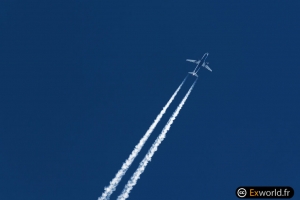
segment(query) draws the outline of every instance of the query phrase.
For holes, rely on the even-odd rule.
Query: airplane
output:
[[[188,72],[194,76],[198,77],[197,73],[200,69],[201,66],[206,68],[207,69],[212,72],[213,71],[209,68],[208,64],[210,63],[206,62],[206,58],[208,57],[209,53],[205,53],[201,59],[197,61],[197,60],[186,59],[186,61],[187,61],[197,64],[197,65],[193,72]],[[201,64],[200,66],[198,65]]]

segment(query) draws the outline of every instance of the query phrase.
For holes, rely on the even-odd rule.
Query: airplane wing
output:
[[[205,68],[212,72],[212,70],[207,66],[209,65],[205,65]]]
[[[196,60],[186,59],[186,61],[193,62],[193,63],[197,63],[197,61]]]

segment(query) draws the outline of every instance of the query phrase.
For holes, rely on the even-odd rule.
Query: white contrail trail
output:
[[[108,200],[113,192],[114,192],[118,184],[121,180],[124,175],[138,154],[149,137],[164,114],[169,106],[172,102],[184,83],[187,77],[187,75],[182,82],[166,104],[161,111],[154,121],[145,134],[141,139],[132,152],[129,157],[123,164],[121,168],[117,173],[110,183],[111,184],[107,187],[106,187],[101,197],[98,198],[98,200]]]
[[[197,79],[196,79],[191,87],[182,100],[179,105],[174,112],[158,137],[153,144],[144,158],[140,163],[139,166],[131,178],[127,183],[125,187],[120,195],[117,199],[118,200],[124,200],[128,198],[130,192],[136,184],[138,179],[140,178],[140,176],[144,171],[148,163],[151,159],[158,147],[164,139],[171,126],[173,122],[176,118],[185,102],[186,101],[194,86],[197,81]]]

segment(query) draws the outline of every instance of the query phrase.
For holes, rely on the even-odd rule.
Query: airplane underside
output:
[[[194,76],[198,77],[198,75],[197,74],[201,67],[203,67],[210,71],[211,73],[212,71],[208,65],[208,62],[206,62],[206,58],[207,58],[209,54],[207,53],[206,52],[200,60],[198,60],[186,59],[186,61],[194,63],[197,65],[193,72],[188,72]]]

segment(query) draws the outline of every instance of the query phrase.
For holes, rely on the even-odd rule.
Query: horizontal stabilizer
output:
[[[195,73],[193,72],[192,72],[187,72],[189,73],[197,77],[199,76]]]

